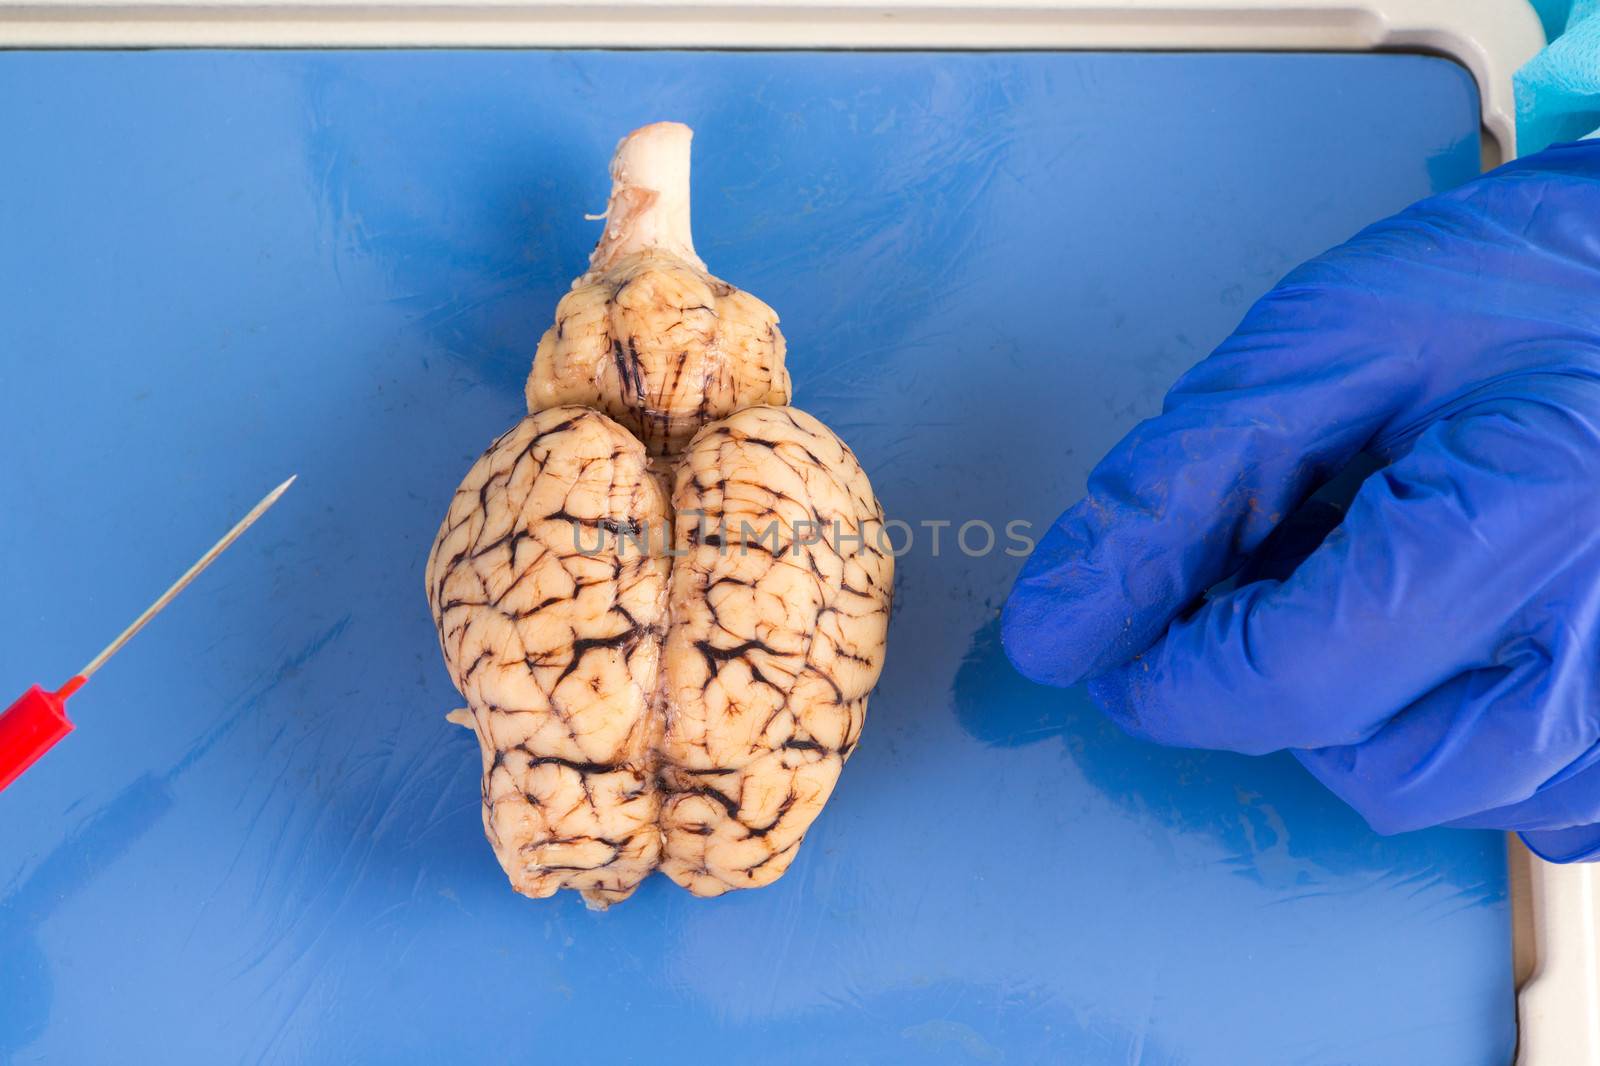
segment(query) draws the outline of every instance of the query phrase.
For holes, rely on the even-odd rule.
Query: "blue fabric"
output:
[[[1090,695],[1130,734],[1168,744],[1259,753],[1288,749],[1382,833],[1443,824],[1524,831],[1534,849],[1563,860],[1594,856],[1600,831],[1559,832],[1600,823],[1600,670],[1600,493],[1600,235],[1600,142],[1579,142],[1523,159],[1382,222],[1293,272],[1251,310],[1233,337],[1176,383],[1160,416],[1140,424],[1092,471],[1086,498],[1059,519],[1024,568],[1004,612],[1003,641],[1015,665],[1034,680],[1064,686],[1088,679]],[[1307,497],[1364,453],[1376,467],[1348,504]]]
[[[1553,143],[1585,137],[1600,128],[1600,0],[1534,0],[1551,43],[1514,76],[1518,115],[1518,136],[1521,152],[1527,153],[1543,149]]]

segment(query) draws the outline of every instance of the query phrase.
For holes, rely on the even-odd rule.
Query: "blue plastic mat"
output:
[[[1478,163],[1476,97],[1469,77],[1445,61],[1401,56],[886,55],[513,53],[0,54],[0,682],[0,696],[65,679],[261,493],[293,471],[301,480],[277,509],[73,701],[81,730],[0,799],[0,1062],[1035,1062],[1215,1066],[1504,1064],[1515,1040],[1502,838],[1456,831],[1378,839],[1288,759],[1165,751],[1126,740],[1074,693],[1035,689],[1011,673],[995,643],[995,617],[1020,559],[962,553],[952,535],[964,521],[1047,523],[1079,493],[1089,465],[1291,265],[1415,198],[1469,178]],[[915,526],[915,549],[900,560],[889,660],[859,751],[789,874],[773,888],[703,903],[657,877],[610,914],[513,895],[480,832],[475,740],[442,716],[460,703],[443,670],[421,588],[423,560],[454,485],[487,442],[518,418],[533,345],[597,234],[610,148],[625,130],[660,117],[696,126],[696,236],[711,269],[777,307],[788,339],[797,400],[854,445],[891,515]],[[935,554],[929,521],[950,520]]]

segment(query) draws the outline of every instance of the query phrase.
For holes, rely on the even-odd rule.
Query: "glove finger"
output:
[[[1332,531],[1342,523],[1346,510],[1331,503],[1313,498],[1280,523],[1231,580],[1235,588],[1262,581],[1281,582],[1288,579],[1304,560],[1315,551]]]
[[[1518,834],[1530,850],[1546,861],[1559,864],[1600,860],[1600,824],[1556,830],[1522,832]]]
[[[1591,295],[1600,269],[1592,227],[1571,221],[1591,218],[1600,192],[1600,144],[1570,146],[1511,164],[1477,181],[1414,206],[1300,268],[1251,310],[1235,334],[1172,389],[1162,415],[1135,428],[1092,473],[1086,499],[1059,519],[1026,566],[1007,606],[1002,639],[1016,666],[1034,680],[1066,686],[1119,665],[1151,645],[1177,615],[1252,554],[1275,523],[1363,445],[1381,451],[1412,436],[1441,413],[1469,405],[1483,382],[1502,381],[1562,363],[1591,367],[1600,324]]]
[[[1385,465],[1371,456],[1362,455],[1273,529],[1258,548],[1232,576],[1209,590],[1205,595],[1213,597],[1259,581],[1281,582],[1288,579],[1305,559],[1315,551],[1329,534],[1341,524],[1356,493],[1365,479]]]
[[[1318,748],[1361,743],[1417,699],[1460,674],[1502,667],[1502,635],[1550,588],[1557,571],[1600,572],[1593,485],[1600,468],[1600,437],[1592,423],[1551,398],[1556,394],[1593,392],[1593,385],[1582,382],[1527,388],[1490,400],[1426,430],[1408,455],[1365,481],[1344,522],[1284,582],[1260,581],[1208,602],[1190,617],[1174,622],[1161,640],[1142,657],[1091,682],[1088,691],[1130,733],[1170,744],[1260,753],[1287,748]]]
[[[1362,744],[1295,752],[1304,766],[1383,834],[1446,824],[1467,828],[1538,829],[1600,821],[1600,782],[1591,776],[1578,791],[1563,788],[1562,782],[1585,777],[1600,755],[1600,726],[1589,713],[1597,695],[1587,653],[1568,628],[1553,624],[1541,633],[1506,640],[1495,651],[1496,664],[1453,677],[1401,711]]]
[[[1575,770],[1564,772],[1525,801],[1453,822],[1456,827],[1516,830],[1530,850],[1547,861],[1557,863],[1592,861],[1600,858],[1600,750],[1592,748],[1583,758],[1574,763]]]
[[[1388,420],[1416,367],[1411,360],[1384,358],[1373,323],[1384,318],[1367,288],[1339,283],[1338,272],[1308,264],[1253,308],[1236,334],[1175,384],[1160,415],[1135,427],[1091,472],[1085,498],[1058,518],[1025,564],[1004,610],[1002,640],[1015,666],[1032,680],[1066,686],[1120,664],[1152,644],[1173,617],[1250,556],[1280,521],[1362,449]]]
[[[1553,773],[1530,794],[1449,823],[1460,828],[1490,828],[1527,833],[1553,833],[1600,824],[1600,742],[1595,724],[1588,720],[1595,702],[1592,689],[1587,700],[1573,700],[1576,716],[1560,715],[1551,723],[1542,714],[1538,737],[1544,742],[1559,738],[1563,747],[1581,748],[1585,738],[1590,745]],[[1517,746],[1500,755],[1522,760],[1531,746],[1524,737]],[[1535,749],[1535,758],[1543,754],[1541,745]],[[1543,758],[1547,766],[1557,761]]]

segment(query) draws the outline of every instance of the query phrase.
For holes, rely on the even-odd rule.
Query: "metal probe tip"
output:
[[[75,728],[66,712],[65,702],[97,670],[280,498],[296,478],[291,476],[259,502],[252,509],[103,651],[53,694],[35,684],[0,715],[0,790],[4,789]]]
[[[180,593],[246,530],[271,508],[295,481],[298,475],[292,475],[269,493],[242,518],[102,651],[75,675],[69,686],[72,692],[89,678]],[[63,689],[63,696],[70,693]]]

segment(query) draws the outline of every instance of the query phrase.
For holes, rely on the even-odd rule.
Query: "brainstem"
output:
[[[448,670],[465,699],[483,754],[483,817],[486,834],[515,889],[531,897],[547,897],[560,888],[578,888],[592,905],[605,906],[630,894],[660,861],[659,800],[650,763],[660,719],[650,709],[657,678],[669,562],[660,543],[617,536],[618,531],[666,528],[665,494],[648,470],[644,445],[606,416],[583,407],[554,407],[524,419],[492,445],[458,487],[429,559],[426,584]]]
[[[670,629],[662,663],[665,722],[660,765],[664,873],[699,896],[766,885],[781,876],[829,795],[861,732],[868,694],[882,669],[892,586],[892,558],[883,539],[883,516],[864,471],[846,445],[820,421],[794,407],[750,407],[699,432],[677,468],[674,498],[676,559],[670,578]]]
[[[785,345],[773,310],[757,298],[669,254],[654,250],[623,257],[603,272],[586,274],[558,304],[555,323],[540,341],[525,393],[530,411],[555,404],[581,404],[602,410],[638,436],[653,453],[677,453],[706,423],[753,404],[788,402],[791,382],[784,368]]]

